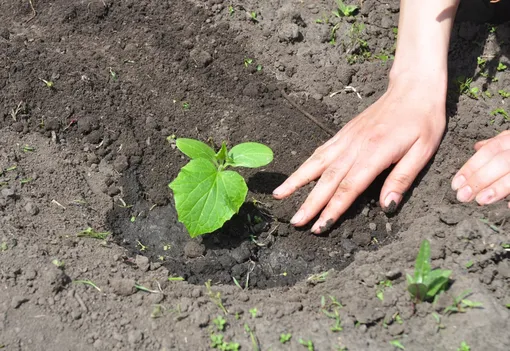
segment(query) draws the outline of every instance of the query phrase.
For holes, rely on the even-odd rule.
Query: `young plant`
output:
[[[335,15],[335,16],[340,18],[343,17],[349,17],[353,15],[358,9],[358,6],[354,5],[345,5],[343,1],[341,0],[337,0],[337,10],[331,12]]]
[[[252,318],[256,318],[257,316],[258,311],[257,308],[251,308],[253,309],[249,309],[249,312]]]
[[[326,300],[323,295],[321,298],[321,310],[323,314],[329,318],[334,320],[336,322],[329,328],[333,332],[338,332],[343,330],[341,323],[341,319],[339,313],[339,309],[343,307],[334,297],[330,296],[329,297],[331,301],[330,303],[326,304]]]
[[[499,114],[504,116],[503,117],[507,120],[509,120],[510,118],[509,114],[508,114],[504,108],[497,108],[490,112],[491,117],[492,116],[495,116]]]
[[[52,81],[44,80],[46,79],[39,78],[45,85],[47,88],[52,89],[54,88],[54,82]]]
[[[497,71],[505,71],[507,68],[507,66],[501,62],[499,62],[497,68],[496,67]]]
[[[307,340],[299,339],[299,343],[307,348],[308,351],[315,351],[315,349],[314,344],[312,340]]]
[[[509,98],[510,96],[510,92],[508,92],[504,90],[498,90],[499,95],[503,98]]]
[[[93,229],[93,228],[90,227],[82,231],[77,234],[78,237],[87,237],[97,239],[104,240],[112,233],[110,232],[98,232]]]
[[[221,315],[213,319],[213,324],[214,323],[218,331],[222,331],[225,329],[226,321]]]
[[[477,64],[480,69],[484,69],[487,62],[488,61],[484,58],[479,56],[478,58],[477,56]]]
[[[471,347],[464,341],[462,341],[460,347],[456,350],[459,351],[471,351]]]
[[[290,333],[282,333],[280,336],[280,343],[284,344],[288,342],[292,338],[292,334]]]
[[[449,306],[445,308],[444,312],[445,314],[456,313],[465,313],[467,308],[477,308],[482,307],[482,303],[476,302],[466,299],[466,297],[470,295],[472,291],[468,290],[467,290],[463,292],[458,296],[454,298],[454,302]]]
[[[402,343],[398,340],[393,340],[389,342],[390,344],[396,348],[403,350],[405,350],[405,348]]]
[[[450,275],[451,275],[452,271],[439,269],[431,270],[430,259],[430,244],[428,240],[424,240],[421,245],[416,261],[415,266],[414,276],[407,274],[408,291],[418,301],[425,301],[433,299],[438,293],[445,290],[448,284]]]
[[[239,173],[225,169],[229,167],[239,167],[256,168],[264,166],[271,162],[273,158],[273,153],[271,149],[263,144],[248,142],[236,145],[228,152],[225,141],[217,153],[205,143],[196,140],[180,138],[176,140],[176,147],[192,160],[181,169],[176,179],[169,184],[174,194],[174,198],[179,219],[184,225],[192,238],[218,229],[238,211],[245,200],[248,188],[244,179]]]

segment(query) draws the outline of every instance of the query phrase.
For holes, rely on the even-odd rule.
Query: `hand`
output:
[[[409,188],[418,174],[430,159],[437,149],[445,129],[445,96],[434,82],[417,84],[390,84],[388,90],[380,99],[351,121],[331,139],[317,149],[310,158],[279,187],[273,192],[274,198],[281,199],[287,197],[300,187],[320,177],[319,181],[300,208],[291,220],[291,224],[302,227],[312,219],[322,210],[320,217],[310,230],[314,233],[319,234],[329,229],[381,172],[394,164],[396,165],[386,180],[380,194],[380,203],[383,208],[393,210],[400,204],[403,195]]]
[[[457,199],[462,202],[469,202],[475,199],[480,205],[490,204],[503,199],[510,194],[510,131],[504,131],[495,137],[476,143],[474,147],[476,152],[459,171],[452,180],[452,189],[457,191]]]

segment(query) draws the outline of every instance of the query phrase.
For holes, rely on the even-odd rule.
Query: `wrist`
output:
[[[440,103],[446,103],[446,98],[448,78],[446,64],[443,67],[439,65],[433,67],[426,64],[415,63],[408,65],[399,65],[398,62],[395,62],[389,73],[389,81],[388,90],[392,90],[395,89],[407,92],[414,91],[424,95],[423,98],[434,98],[430,100]]]

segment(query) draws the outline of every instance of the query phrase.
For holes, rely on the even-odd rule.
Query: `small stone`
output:
[[[369,224],[369,229],[372,231],[376,231],[377,227],[377,224],[372,222],[370,223]]]
[[[392,227],[391,223],[387,222],[389,223],[386,223],[386,231],[387,233],[391,233],[392,231]]]
[[[195,241],[190,241],[185,245],[184,249],[184,253],[186,257],[191,258],[195,258],[200,257],[204,255],[206,251],[205,245],[202,244]]]
[[[129,296],[135,293],[136,291],[135,285],[135,281],[131,279],[116,279],[111,281],[111,285],[114,293],[120,296]]]
[[[30,202],[29,202],[25,205],[25,209],[27,213],[33,216],[37,215],[39,213],[39,209],[34,203]]]
[[[372,238],[371,237],[370,233],[365,232],[361,231],[357,231],[353,234],[352,241],[355,243],[359,246],[365,246],[369,244],[370,244]]]
[[[11,307],[15,309],[19,308],[22,304],[30,300],[22,296],[14,296],[11,301]]]
[[[194,298],[198,298],[202,296],[202,291],[198,288],[196,288],[192,290],[191,295]]]
[[[247,261],[251,256],[251,252],[250,247],[249,249],[250,243],[248,242],[243,242],[240,246],[231,251],[231,255],[237,263],[242,263]]]
[[[15,190],[11,188],[5,188],[1,190],[1,195],[5,198],[11,198],[15,197]]]
[[[508,261],[504,260],[498,264],[498,269],[497,267],[498,273],[499,275],[504,278],[510,278],[510,264]]]
[[[385,277],[390,280],[394,280],[399,278],[402,274],[402,272],[400,270],[396,269],[395,270],[391,270],[386,273],[385,272]]]
[[[71,313],[71,317],[75,320],[79,320],[82,316],[82,313],[79,311],[74,311]]]
[[[112,185],[108,187],[107,190],[108,195],[113,197],[114,196],[120,194],[120,189],[113,185]]]
[[[404,328],[402,324],[394,323],[388,327],[388,331],[390,335],[395,336],[402,334],[404,332]]]
[[[370,209],[368,208],[370,207],[364,207],[361,213],[363,216],[368,217]]]
[[[137,255],[135,258],[135,262],[139,269],[145,272],[149,270],[150,264],[148,257],[143,256],[141,255]]]
[[[286,24],[285,24],[279,29],[278,34],[280,41],[285,42],[293,42],[299,39],[301,35],[298,25],[294,23],[288,23]]]
[[[141,331],[137,330],[133,330],[128,333],[128,342],[133,346],[137,344],[143,340],[143,334]]]

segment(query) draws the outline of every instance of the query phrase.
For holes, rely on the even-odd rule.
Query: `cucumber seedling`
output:
[[[432,270],[430,263],[430,244],[428,240],[424,240],[421,245],[416,261],[415,266],[414,276],[407,274],[408,292],[418,301],[427,301],[432,299],[440,292],[445,290],[449,282],[449,278],[452,272],[453,271],[438,269]]]
[[[230,167],[239,167],[256,168],[264,166],[271,162],[274,154],[270,148],[262,144],[251,142],[238,144],[228,151],[225,141],[217,153],[206,144],[197,140],[181,138],[176,140],[176,147],[192,160],[182,168],[175,180],[168,184],[174,194],[174,198],[179,221],[183,223],[192,238],[203,234],[210,233],[222,227],[225,222],[238,212],[246,197],[248,189],[245,180],[239,173],[226,169]]]

